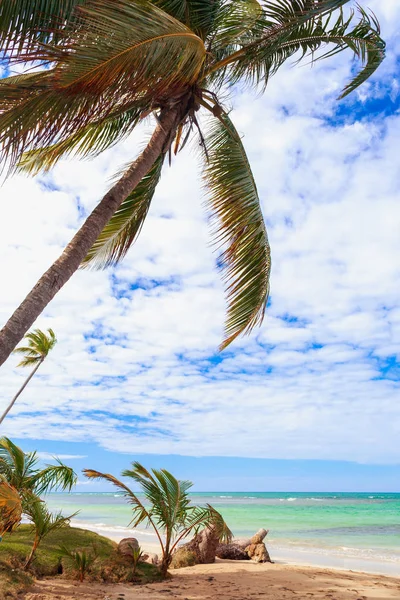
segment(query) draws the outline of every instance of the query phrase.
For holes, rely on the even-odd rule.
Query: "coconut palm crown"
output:
[[[54,347],[57,342],[56,336],[53,330],[49,328],[46,333],[39,329],[37,329],[25,335],[25,340],[27,341],[27,345],[21,346],[15,349],[14,353],[23,355],[22,359],[17,366],[25,367],[28,366],[35,366],[43,362],[49,353]]]
[[[37,328],[32,332],[26,334],[25,339],[27,342],[27,346],[21,346],[15,349],[14,353],[24,355],[18,366],[22,367],[33,366],[34,368],[16,394],[8,405],[6,409],[0,417],[0,424],[2,423],[14,405],[20,395],[41,365],[49,353],[54,347],[57,341],[54,331],[49,327],[47,334]]]
[[[32,504],[32,500],[48,492],[57,490],[70,491],[76,482],[76,475],[73,469],[63,464],[61,461],[57,460],[57,464],[41,467],[39,463],[39,457],[36,452],[32,452],[26,453],[19,447],[6,437],[0,438],[0,478],[8,483],[14,489],[19,493],[22,499],[24,511],[29,513],[29,508]]]
[[[240,136],[229,116],[230,99],[236,87],[249,86],[264,92],[270,77],[291,57],[316,61],[348,49],[361,62],[359,71],[342,91],[341,99],[368,79],[384,59],[385,47],[376,17],[359,6],[356,12],[342,10],[349,0],[3,0],[0,5],[0,46],[11,70],[14,64],[38,62],[45,68],[8,77],[0,81],[0,131],[1,159],[12,168],[34,174],[50,169],[64,156],[94,157],[123,139],[147,116],[154,115],[157,127],[148,146],[94,210],[58,261],[46,272],[0,333],[0,365],[38,315],[80,265],[99,268],[117,264],[127,253],[141,229],[161,175],[165,155],[181,150],[191,136],[198,135],[204,162],[203,173],[215,239],[222,253],[218,261],[223,273],[228,305],[223,347],[261,323],[269,293],[270,249],[256,185]],[[198,115],[200,110],[209,115],[208,123],[200,129]]]

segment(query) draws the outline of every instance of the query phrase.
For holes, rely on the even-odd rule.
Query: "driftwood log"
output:
[[[216,556],[221,559],[238,560],[246,560],[251,559],[257,562],[272,562],[267,549],[263,541],[268,534],[268,530],[264,529],[260,529],[255,535],[247,539],[237,539],[228,544],[219,544],[216,551]]]

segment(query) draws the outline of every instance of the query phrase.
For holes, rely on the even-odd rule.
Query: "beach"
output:
[[[37,582],[30,592],[25,596],[25,600],[164,600],[170,599],[183,600],[250,600],[256,599],[287,600],[296,598],[304,600],[398,600],[400,596],[400,579],[364,573],[276,564],[260,564],[238,561],[218,561],[214,564],[190,567],[173,571],[170,579],[160,583],[137,586],[120,584],[110,585],[91,583],[80,584],[60,579],[50,579]]]
[[[60,578],[37,581],[33,588],[25,595],[25,600],[190,600],[251,600],[255,599],[286,600],[297,598],[303,600],[399,600],[400,594],[399,494],[277,494],[210,493],[193,495],[195,501],[211,501],[225,516],[232,525],[235,536],[252,531],[261,525],[272,525],[272,530],[265,540],[274,564],[258,564],[252,561],[229,561],[216,559],[216,563],[172,570],[169,578],[163,582],[136,586],[122,584],[78,583]],[[151,530],[128,528],[129,510],[122,495],[110,494],[86,494],[52,495],[49,502],[55,506],[67,499],[68,508],[80,506],[81,512],[72,524],[92,530],[117,542],[126,537],[136,537],[144,551],[159,553],[159,547]]]
[[[269,528],[266,544],[273,560],[292,565],[308,565],[318,567],[362,571],[393,576],[400,576],[400,494],[362,493],[293,493],[210,492],[192,494],[192,501],[197,504],[211,503],[222,514],[236,537],[245,538],[251,536],[261,527]],[[129,527],[131,511],[123,496],[113,493],[79,493],[75,494],[52,494],[48,496],[48,503],[52,510],[62,510],[66,514],[80,511],[71,523],[75,526],[88,529],[118,542],[125,537],[136,537],[143,549],[158,553],[157,539],[152,530],[141,527],[133,530]]]

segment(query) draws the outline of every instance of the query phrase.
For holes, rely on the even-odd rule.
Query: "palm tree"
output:
[[[104,479],[119,488],[124,494],[132,506],[133,516],[131,524],[134,529],[142,523],[152,527],[159,541],[162,553],[161,572],[165,576],[171,562],[173,553],[180,542],[192,532],[197,530],[201,527],[211,527],[220,540],[229,541],[232,535],[221,515],[211,506],[199,507],[191,505],[188,490],[194,485],[189,481],[179,481],[170,473],[164,469],[147,471],[139,462],[134,462],[131,469],[122,472],[122,476],[130,478],[139,485],[146,499],[147,507],[131,489],[121,481],[111,475],[92,470],[84,470],[84,474],[91,479]]]
[[[70,549],[63,545],[60,549],[60,556],[68,562],[76,572],[81,583],[84,581],[86,574],[90,572],[91,568],[98,558],[98,554],[95,546],[93,547],[93,551],[89,552],[84,549],[82,550]],[[135,565],[134,570],[137,569]]]
[[[17,399],[27,385],[47,356],[56,344],[57,340],[53,330],[49,328],[47,336],[42,330],[36,329],[32,332],[27,334],[25,337],[28,342],[28,346],[23,346],[15,349],[13,353],[19,353],[25,355],[18,365],[22,367],[29,366],[34,366],[34,368],[10,403],[9,405],[0,418],[0,424],[1,424],[15,403]]]
[[[228,306],[223,348],[262,321],[269,292],[270,250],[256,186],[242,142],[228,114],[228,98],[235,85],[249,85],[264,91],[269,79],[285,61],[294,55],[314,61],[348,49],[363,62],[361,70],[344,89],[342,98],[363,83],[383,61],[385,48],[375,16],[358,7],[358,21],[354,22],[355,13],[345,14],[342,9],[348,0],[48,0],[2,0],[0,7],[0,46],[9,65],[38,61],[48,67],[38,72],[30,71],[3,79],[0,84],[0,142],[4,164],[34,174],[51,168],[62,156],[77,155],[83,158],[97,155],[127,136],[146,117],[153,114],[157,124],[146,148],[105,195],[54,264],[43,275],[0,332],[0,364],[3,363],[44,308],[81,265],[102,268],[119,263],[139,233],[148,212],[166,155],[182,149],[191,135],[197,130],[205,162],[204,177],[209,193],[209,209],[214,219],[216,241],[222,248],[219,263],[224,274]],[[201,132],[197,115],[202,108],[210,117],[206,132]]]
[[[24,569],[28,570],[35,556],[36,551],[42,540],[52,532],[58,529],[63,528],[69,525],[70,519],[74,517],[77,513],[76,513],[65,518],[61,513],[53,514],[48,510],[45,503],[41,501],[33,501],[29,507],[28,514],[32,523],[34,531],[34,539],[32,547],[24,565]]]
[[[15,488],[8,484],[6,480],[0,474],[0,542],[4,533],[12,531],[20,523],[22,516],[22,505],[21,498],[18,492]]]
[[[3,436],[0,440],[0,476],[4,480],[18,492],[21,497],[24,511],[29,515],[29,508],[32,503],[32,498],[38,498],[49,491],[64,490],[70,491],[76,482],[76,475],[72,468],[65,465],[59,460],[56,465],[47,465],[41,469],[39,465],[39,458],[36,452],[26,453],[9,439]]]

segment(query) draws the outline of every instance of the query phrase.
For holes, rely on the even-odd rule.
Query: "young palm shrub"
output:
[[[79,581],[82,582],[84,581],[85,577],[90,571],[93,565],[97,559],[98,555],[94,546],[93,552],[88,552],[85,550],[71,550],[64,546],[60,548],[60,556],[66,560],[72,567],[76,571]]]
[[[17,490],[6,482],[6,481],[0,474],[0,542],[5,532],[11,532],[21,522],[22,514],[22,503],[21,498]]]
[[[221,268],[224,276],[228,306],[223,347],[261,323],[269,293],[270,249],[256,185],[242,141],[228,114],[229,96],[246,84],[265,92],[270,77],[293,55],[313,61],[348,49],[363,63],[360,71],[345,88],[342,97],[353,91],[373,74],[385,57],[385,47],[376,18],[359,6],[356,22],[354,11],[347,14],[341,10],[351,0],[93,0],[2,0],[0,11],[0,51],[11,71],[14,64],[38,61],[50,68],[4,78],[0,84],[0,158],[11,167],[35,174],[51,168],[62,156],[75,155],[85,158],[98,155],[129,135],[142,120],[153,113],[157,124],[147,146],[98,204],[55,263],[43,275],[0,332],[0,365],[4,362],[40,313],[81,265],[103,268],[117,263],[125,256],[141,229],[159,181],[166,154],[182,149],[193,132],[198,132],[205,162],[204,175],[217,242],[222,245]],[[209,114],[210,123],[205,133],[199,130],[198,111]]]
[[[69,520],[60,516],[53,517],[50,513],[46,514],[46,509],[44,503],[40,501],[40,496],[48,492],[57,490],[70,491],[75,484],[77,477],[73,470],[59,461],[57,465],[48,465],[43,468],[39,468],[39,459],[36,452],[26,453],[6,437],[1,437],[0,442],[0,481],[4,483],[5,487],[0,485],[0,510],[2,502],[2,489],[3,491],[3,502],[8,502],[9,507],[15,506],[15,510],[5,522],[3,532],[10,532],[20,520],[22,512],[30,517],[34,525],[36,520],[39,526],[42,521],[45,527],[54,529],[61,524],[62,519]],[[36,543],[29,565],[32,560],[37,547]],[[0,514],[0,526],[1,524],[1,512]]]
[[[132,571],[132,575],[135,576],[139,562],[143,555],[143,551],[142,550],[139,545],[139,547],[135,548],[132,549],[132,562],[133,566]]]
[[[32,452],[26,453],[19,447],[6,437],[0,438],[0,476],[18,491],[22,498],[33,495],[39,497],[47,492],[60,490],[65,491],[70,491],[75,484],[77,477],[73,469],[65,465],[59,460],[56,465],[47,465],[41,469],[39,465],[39,458],[36,452]]]
[[[133,529],[143,523],[152,527],[159,541],[162,553],[161,572],[165,578],[171,562],[173,553],[180,542],[190,534],[202,527],[208,527],[213,528],[215,533],[221,541],[229,541],[232,535],[221,514],[208,504],[204,507],[192,506],[188,492],[193,484],[189,481],[179,481],[170,473],[164,469],[149,471],[138,462],[133,462],[132,468],[122,472],[122,476],[130,478],[139,485],[146,499],[144,504],[139,498],[127,485],[110,474],[106,474],[92,470],[84,470],[84,474],[91,479],[104,479],[119,488],[132,506],[133,516],[131,524]]]
[[[69,525],[70,519],[74,517],[77,513],[75,513],[65,518],[61,513],[52,514],[47,508],[46,504],[36,498],[32,498],[30,503],[27,504],[25,511],[31,520],[34,531],[34,541],[30,552],[25,562],[24,569],[28,570],[35,556],[37,549],[44,538],[48,536],[51,532],[65,527]]]
[[[49,353],[54,347],[57,341],[56,337],[53,330],[49,328],[47,334],[38,329],[24,336],[27,341],[27,346],[22,346],[15,349],[14,353],[24,354],[23,358],[18,365],[20,367],[35,366],[27,378],[0,418],[0,424],[1,424],[13,406],[20,395],[41,365]]]

